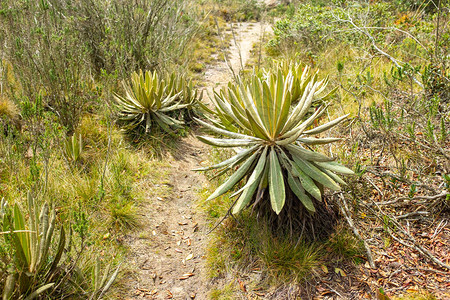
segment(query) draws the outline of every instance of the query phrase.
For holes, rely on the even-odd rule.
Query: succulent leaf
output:
[[[276,214],[279,214],[284,206],[286,194],[285,193],[285,188],[282,170],[276,153],[274,147],[271,148],[269,163],[270,163],[269,174],[269,189],[270,199],[272,207]]]

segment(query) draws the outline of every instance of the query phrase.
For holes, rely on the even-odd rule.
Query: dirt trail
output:
[[[176,153],[166,158],[171,166],[170,174],[171,196],[166,199],[150,199],[140,207],[140,212],[144,217],[142,229],[135,232],[126,238],[125,243],[130,249],[127,263],[135,274],[124,282],[127,292],[123,299],[207,299],[208,291],[208,280],[204,274],[206,237],[206,229],[203,215],[196,209],[197,192],[208,184],[206,178],[200,173],[190,170],[199,167],[199,162],[206,159],[209,148],[190,135],[179,142]],[[244,66],[250,55],[250,51],[254,43],[259,41],[261,27],[260,23],[241,23],[235,25],[234,30],[238,45],[233,41],[229,51],[228,60],[235,72],[239,71],[241,64],[241,57]],[[233,77],[225,61],[209,66],[205,73],[205,82],[208,92],[217,87],[225,84]]]
[[[234,70],[235,74],[239,74],[239,72],[246,63],[250,57],[253,44],[259,41],[261,36],[267,29],[267,25],[263,25],[260,23],[236,23],[232,25],[235,39],[237,40],[232,39],[230,48],[229,46],[227,56],[228,64],[224,61],[209,67],[205,72],[204,81],[208,93],[211,93],[213,88],[215,89],[226,84],[232,77],[232,73],[229,66]],[[227,33],[231,33],[229,29]]]

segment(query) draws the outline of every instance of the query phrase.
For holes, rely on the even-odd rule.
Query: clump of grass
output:
[[[3,95],[0,95],[0,117],[3,119],[15,120],[18,116],[18,110],[16,106],[10,99]]]
[[[121,231],[132,230],[138,228],[140,224],[137,214],[137,208],[133,203],[129,202],[127,203],[116,203],[111,205],[110,210],[110,222],[109,220],[110,225],[114,230]]]
[[[335,254],[344,259],[350,259],[357,263],[361,263],[362,261],[361,257],[364,255],[364,248],[363,243],[354,236],[350,230],[339,224],[329,239],[325,244],[328,250]]]
[[[266,275],[270,282],[280,283],[299,282],[309,278],[314,274],[314,270],[321,265],[323,254],[323,246],[316,242],[306,242],[303,240],[294,241],[286,232],[278,232],[274,233],[263,221],[257,221],[254,217],[244,213],[234,220],[228,219],[221,228],[217,230],[210,247],[208,255],[210,270],[210,277],[222,276],[221,271],[230,268],[226,265],[231,263],[231,267],[237,267],[245,272],[247,268],[259,268]]]
[[[81,120],[79,125],[78,130],[83,137],[85,142],[90,148],[94,148],[107,147],[108,141],[108,129],[102,117],[97,115],[85,115]],[[115,131],[113,138],[117,140],[117,134]]]
[[[209,295],[211,300],[223,300],[232,299],[235,291],[233,287],[233,284],[228,284],[222,288],[216,288],[212,289]]]
[[[314,270],[319,267],[322,261],[322,248],[319,244],[307,242],[301,240],[294,245],[289,238],[285,237],[278,238],[272,237],[263,241],[266,243],[262,245],[262,259],[268,270],[273,277],[284,282],[292,281],[297,282],[306,279],[312,275]]]

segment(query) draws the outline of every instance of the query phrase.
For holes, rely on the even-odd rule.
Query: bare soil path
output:
[[[170,167],[170,180],[168,184],[172,190],[168,198],[149,199],[141,205],[139,213],[144,216],[142,228],[127,236],[124,242],[129,249],[127,265],[133,270],[133,276],[125,280],[123,284],[127,289],[123,299],[208,299],[208,279],[205,274],[206,236],[207,229],[204,215],[196,206],[198,202],[198,191],[209,184],[202,173],[191,171],[199,166],[201,161],[207,159],[209,148],[190,135],[179,142],[176,151],[165,159],[169,161]],[[259,41],[262,30],[260,23],[240,23],[233,26],[236,39],[228,50],[228,62],[237,73],[249,58],[253,44]],[[210,94],[212,89],[225,84],[232,78],[230,70],[225,62],[222,62],[209,66],[204,77],[206,88]],[[205,97],[205,103],[210,101]]]

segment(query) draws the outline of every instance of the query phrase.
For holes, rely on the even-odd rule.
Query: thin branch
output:
[[[372,253],[368,244],[362,237],[360,234],[351,217],[350,214],[346,200],[342,193],[343,192],[341,192],[337,194],[337,195],[340,200],[342,204],[340,207],[342,212],[353,232],[363,243],[366,250],[367,257],[369,264],[371,268],[376,268],[373,258]]]
[[[368,38],[371,42],[374,49],[384,56],[388,58],[396,66],[399,68],[402,68],[401,64],[403,64],[403,63],[387,53],[377,46],[376,42],[374,38],[370,33],[364,29],[368,27],[360,27],[354,23],[352,18],[348,14],[348,19],[346,20],[338,18],[336,19],[339,21],[351,24],[356,30],[368,37]],[[422,88],[424,88],[424,85],[412,74],[408,74],[410,73],[405,71],[405,75],[406,74],[415,82]]]
[[[398,28],[394,27],[380,27],[372,26],[374,27],[368,26],[366,27],[361,27],[359,28],[366,29],[374,29],[387,30],[391,30],[400,32],[406,35],[411,38],[424,49],[427,50],[427,46],[426,48],[415,36],[408,32]]]
[[[382,221],[386,225],[387,231],[394,240],[405,246],[413,249],[425,256],[438,265],[446,269],[450,270],[450,265],[443,262],[437,258],[428,250],[418,243],[414,237],[402,227],[400,223],[396,219],[396,218],[386,213],[382,210],[380,206],[371,199],[371,200],[375,207],[377,207],[379,214],[374,212],[374,215]],[[407,238],[407,242],[401,238],[396,236],[397,232],[394,233],[394,231],[391,226],[402,234]],[[387,225],[383,217],[388,217],[389,221]],[[369,208],[370,210],[370,206],[366,206]]]
[[[243,71],[244,69],[243,61],[242,56],[241,48],[239,42],[238,44],[237,38],[233,27],[231,24],[231,30],[233,37],[234,42],[236,47],[238,51],[240,66],[240,71]]]
[[[208,235],[218,227],[228,216],[232,216],[231,212],[236,203],[239,198],[240,197],[237,197],[233,204],[232,204],[223,218],[211,229],[205,234]]]
[[[220,38],[222,47],[222,51],[224,55],[224,58],[225,62],[230,70],[234,79],[238,78],[237,77],[232,66],[229,61],[227,57],[227,54],[225,50],[225,44],[220,28],[220,27],[216,17],[215,20],[214,18],[215,22],[217,28],[218,34]]]
[[[399,219],[403,219],[413,217],[422,216],[426,216],[430,214],[430,212],[426,211],[415,211],[417,212],[412,212],[408,213],[398,216],[394,217],[398,220]]]

